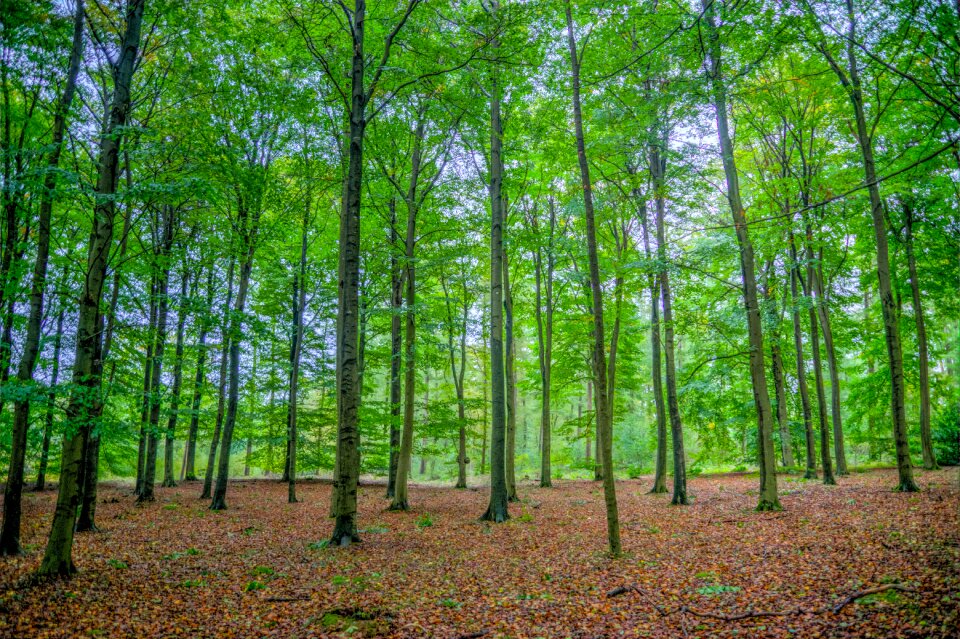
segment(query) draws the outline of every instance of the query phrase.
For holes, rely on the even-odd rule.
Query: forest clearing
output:
[[[351,549],[321,549],[331,490],[328,483],[302,482],[299,504],[286,504],[285,485],[274,480],[239,481],[230,487],[235,502],[229,511],[211,512],[196,496],[193,484],[158,490],[156,503],[133,506],[129,486],[101,486],[100,532],[79,535],[75,555],[80,571],[75,578],[18,592],[14,583],[37,568],[52,505],[51,495],[31,494],[26,502],[32,525],[25,534],[28,555],[0,565],[1,637],[375,637],[495,638],[576,637],[956,637],[960,622],[960,494],[956,469],[919,473],[923,491],[909,498],[890,491],[891,470],[854,473],[838,486],[784,476],[783,513],[757,513],[750,507],[756,479],[745,474],[690,478],[691,508],[671,507],[668,496],[649,494],[652,477],[618,482],[624,555],[612,560],[604,551],[605,524],[601,486],[591,481],[561,481],[549,490],[524,481],[509,524],[494,526],[476,519],[485,502],[484,490],[412,485],[410,513],[385,511],[384,484],[363,484],[359,518],[364,542]],[[683,605],[698,613],[726,615],[806,609],[810,613],[728,621],[678,611]],[[867,596],[831,612],[848,597],[872,588],[902,586]]]

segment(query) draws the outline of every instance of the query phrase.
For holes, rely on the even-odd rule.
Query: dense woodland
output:
[[[230,509],[241,477],[283,481],[290,505],[315,481],[333,481],[313,538],[338,547],[364,540],[363,509],[415,510],[425,485],[480,489],[488,505],[468,514],[498,524],[526,512],[524,493],[574,478],[600,482],[606,539],[594,538],[595,551],[622,552],[619,492],[630,478],[683,510],[697,510],[697,475],[728,471],[755,473],[740,506],[779,512],[787,479],[843,485],[855,469],[891,467],[882,488],[907,493],[926,490],[923,472],[960,461],[958,366],[960,299],[960,4],[939,0],[575,1],[567,0],[270,0],[217,2],[156,0],[4,1],[0,21],[2,113],[2,225],[0,237],[0,464],[6,470],[0,554],[21,555],[25,494],[56,489],[34,568],[41,577],[73,574],[75,540],[100,526],[98,482],[127,480],[117,499],[148,506],[166,486],[205,500],[212,510]],[[284,500],[272,487],[261,500]]]

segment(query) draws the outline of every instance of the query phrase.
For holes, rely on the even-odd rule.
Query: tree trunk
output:
[[[224,420],[218,467],[217,480],[213,491],[210,509],[215,511],[227,509],[226,494],[228,480],[232,440],[237,418],[239,399],[239,373],[240,351],[244,313],[252,269],[261,210],[257,201],[252,211],[242,206],[238,210],[238,225],[241,235],[243,251],[236,299],[229,327],[229,383],[226,415]]]
[[[732,142],[729,133],[727,106],[727,92],[721,72],[721,45],[717,28],[714,3],[709,0],[702,0],[706,26],[709,58],[708,74],[712,89],[723,165],[727,188],[727,194],[740,251],[740,262],[743,281],[743,293],[747,316],[750,351],[750,370],[758,421],[758,440],[760,475],[760,489],[757,509],[761,511],[780,510],[775,471],[775,457],[772,433],[773,418],[765,373],[762,325],[758,300],[753,246],[749,235],[745,211],[742,204]]]
[[[303,319],[306,303],[306,273],[311,201],[311,194],[308,189],[302,227],[299,266],[294,279],[292,305],[293,303],[293,321],[290,354],[290,368],[287,425],[287,443],[285,471],[288,484],[288,503],[297,503],[296,490],[296,463],[298,436],[297,430],[299,373],[304,331]]]
[[[798,283],[802,281],[800,277],[800,267],[794,235],[791,230],[789,237],[791,256],[790,278],[792,305],[792,317],[798,386],[801,402],[802,413],[804,424],[806,459],[805,479],[812,479],[817,477],[815,443],[812,420],[812,415],[803,350],[802,329],[800,313],[800,298]]]
[[[660,325],[660,280],[658,275],[651,274],[648,279],[651,308],[651,366],[653,395],[655,411],[657,442],[655,473],[653,486],[649,492],[653,494],[666,493],[667,447],[666,419],[663,394]],[[652,261],[649,226],[646,203],[641,200],[638,205],[642,224],[645,257],[648,261]]]
[[[784,374],[784,367],[780,339],[780,316],[776,309],[777,303],[772,280],[776,276],[774,263],[771,259],[767,264],[763,292],[763,296],[771,311],[773,328],[771,338],[771,365],[774,383],[777,417],[780,433],[783,464],[785,468],[792,468],[794,464],[791,439]]]
[[[585,147],[581,108],[580,87],[580,66],[569,0],[565,4],[568,43],[570,56],[574,119],[577,149],[583,191],[593,319],[593,365],[597,396],[596,400],[599,448],[602,466],[609,552],[615,557],[621,554],[619,518],[612,459],[612,423],[609,413],[602,291],[600,276],[591,181]]]
[[[892,422],[899,478],[897,490],[904,492],[918,492],[919,488],[914,480],[911,461],[906,421],[904,367],[899,325],[899,314],[892,287],[887,232],[883,206],[877,178],[872,139],[869,132],[864,106],[859,67],[856,54],[856,14],[852,0],[846,0],[848,31],[846,35],[847,47],[847,70],[842,69],[824,45],[821,50],[849,97],[855,118],[856,136],[861,152],[866,186],[869,194],[871,213],[877,250],[877,273],[890,373]]]
[[[396,481],[399,459],[399,450],[401,441],[401,363],[402,353],[401,312],[403,300],[403,282],[400,263],[396,255],[398,236],[396,228],[396,199],[392,197],[389,203],[391,216],[390,240],[391,248],[391,353],[390,376],[390,412],[391,416],[389,432],[390,446],[389,473],[386,497],[391,500],[396,494]]]
[[[186,299],[190,275],[185,266],[182,276],[180,295],[180,306],[178,313],[173,376],[173,385],[171,391],[171,401],[165,440],[164,455],[164,478],[161,486],[168,487],[176,487],[174,476],[174,455],[176,426],[178,418],[180,394],[182,385],[182,378],[184,347],[184,336],[186,319],[188,311]]]
[[[209,328],[207,313],[212,312],[214,285],[213,287],[214,267],[212,262],[208,271],[206,305],[200,321],[200,331],[197,347],[198,351],[193,393],[191,403],[191,417],[186,445],[184,466],[180,478],[194,482],[197,478],[195,469],[196,445],[199,428],[199,420],[203,388],[205,380],[205,367],[208,351],[206,344],[206,339]]]
[[[19,394],[22,398],[15,402],[8,473],[4,491],[3,524],[0,530],[0,555],[16,555],[21,553],[20,542],[21,503],[24,478],[24,470],[34,370],[39,352],[50,243],[52,210],[56,186],[56,178],[65,135],[67,118],[74,94],[84,45],[83,32],[84,9],[82,0],[78,0],[75,10],[72,46],[65,85],[57,104],[53,122],[52,147],[48,156],[40,204],[36,254],[31,284],[27,330],[17,374],[17,385],[29,391]],[[55,351],[59,357],[59,343],[63,312],[59,315]],[[8,340],[3,343],[5,361],[9,362]],[[49,425],[44,434],[44,446],[49,449]],[[42,488],[44,480],[38,477],[38,485]],[[45,473],[45,454],[41,474]],[[12,240],[8,227],[7,239]]]
[[[665,226],[665,211],[664,176],[666,160],[662,155],[659,146],[653,146],[650,151],[650,165],[653,182],[656,212],[657,252],[659,267],[660,288],[663,312],[665,374],[667,390],[667,405],[670,421],[674,463],[672,505],[689,505],[686,487],[686,472],[682,424],[677,390],[671,291],[666,251]],[[665,139],[659,142],[665,145]]]
[[[159,423],[162,399],[162,370],[166,339],[166,330],[169,311],[169,297],[168,293],[170,273],[169,259],[172,246],[176,214],[170,205],[162,205],[161,210],[163,235],[158,255],[160,270],[157,288],[158,306],[157,321],[153,352],[149,403],[150,407],[147,428],[147,442],[144,462],[142,490],[137,499],[138,503],[155,501],[155,482],[159,435]]]
[[[77,331],[77,343],[73,371],[73,389],[67,411],[67,419],[71,427],[64,441],[58,497],[48,542],[38,574],[42,576],[68,575],[76,571],[72,559],[72,546],[81,486],[79,481],[84,463],[84,451],[91,427],[89,418],[93,399],[99,394],[102,374],[101,342],[102,317],[100,309],[109,251],[113,241],[113,230],[116,207],[114,195],[117,187],[119,134],[126,122],[131,102],[130,87],[138,52],[145,0],[130,0],[127,6],[125,27],[114,76],[114,87],[107,127],[101,137],[93,223],[88,250],[87,270],[81,295]]]
[[[50,387],[47,396],[47,401],[41,453],[38,469],[38,473],[34,490],[43,491],[46,487],[46,474],[49,457],[49,450],[51,442],[56,404],[57,391],[56,387],[59,377],[60,359],[63,329],[64,312],[62,309],[58,315],[55,335]]]
[[[517,493],[515,467],[517,394],[515,363],[515,347],[513,337],[513,303],[509,272],[509,256],[505,246],[503,252],[503,270],[504,304],[506,400],[506,434],[505,469],[508,499],[512,502],[519,502]]]
[[[549,207],[549,223],[548,242],[546,254],[546,266],[544,270],[542,253],[538,246],[535,258],[535,277],[536,317],[538,332],[538,355],[541,378],[541,426],[540,431],[541,451],[540,487],[552,487],[551,457],[552,453],[551,410],[552,351],[553,335],[553,288],[554,256],[554,242],[556,227],[556,209],[554,200],[551,196],[548,201]]]
[[[813,300],[808,307],[811,338],[811,347],[817,395],[821,450],[821,459],[823,470],[823,484],[832,485],[836,483],[833,473],[830,451],[830,437],[827,425],[827,408],[822,371],[822,366],[819,341],[817,315]],[[808,243],[807,248],[807,276],[805,293],[809,294],[812,290],[814,275],[813,276],[812,254]]]
[[[205,471],[203,488],[200,498],[207,499],[211,498],[213,477],[217,455],[226,409],[226,395],[229,372],[228,363],[230,350],[231,336],[228,325],[233,296],[234,282],[235,258],[231,257],[227,275],[228,285],[224,316],[220,329],[221,341],[221,349],[219,367],[218,390],[218,405],[214,429],[208,454],[208,461]]]
[[[837,474],[841,476],[848,475],[845,456],[841,414],[840,390],[839,375],[836,352],[832,334],[822,273],[822,258],[817,265],[812,268],[812,286],[811,291],[815,298],[814,302],[818,319],[823,336],[824,348],[826,353],[831,386],[831,413],[833,433],[833,441]],[[812,247],[812,228],[807,226],[808,256],[812,263],[813,258]]]
[[[460,364],[458,369],[454,348],[454,317],[447,282],[442,265],[440,272],[442,289],[443,289],[447,314],[447,328],[448,350],[452,377],[456,393],[459,433],[457,454],[458,476],[456,487],[462,489],[467,487],[466,478],[467,465],[468,461],[466,449],[466,425],[464,387],[464,376],[466,360],[466,325],[469,308],[469,304],[467,296],[466,277],[463,278],[462,317],[460,340]]]
[[[147,329],[147,344],[143,378],[137,465],[134,493],[137,497],[143,494],[145,465],[148,434],[148,424],[151,402],[151,378],[153,367],[153,350],[155,346],[155,341],[158,307],[157,282],[156,274],[152,274],[150,283],[148,324]]]
[[[501,87],[498,67],[494,64],[491,69],[490,104],[491,137],[489,191],[491,206],[491,236],[490,253],[491,265],[490,288],[490,365],[492,412],[491,451],[491,480],[489,506],[480,519],[499,523],[509,519],[505,461],[506,431],[503,326],[503,208],[502,185],[504,166],[502,155],[503,131],[500,116]],[[494,59],[499,53],[499,39],[494,38],[491,44]],[[499,0],[491,0],[493,19],[499,7]]]
[[[906,248],[914,313],[916,325],[919,360],[920,420],[921,443],[924,469],[933,470],[939,468],[934,452],[931,429],[931,419],[928,351],[926,331],[915,254],[913,236],[914,212],[910,202],[904,203]]]
[[[405,274],[406,296],[405,325],[404,392],[404,410],[394,498],[389,510],[409,511],[408,494],[408,480],[411,473],[416,377],[416,306],[415,289],[416,269],[415,261],[416,235],[416,220],[418,209],[417,189],[422,157],[422,145],[425,132],[425,120],[421,110],[414,135],[409,184],[405,199],[407,207],[407,223],[405,243]]]

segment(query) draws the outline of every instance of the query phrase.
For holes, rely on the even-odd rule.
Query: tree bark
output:
[[[513,336],[513,300],[510,282],[508,250],[504,246],[503,253],[504,318],[505,322],[505,365],[506,387],[506,434],[505,469],[508,500],[512,502],[518,502],[519,498],[517,494],[515,469],[517,396],[515,362],[515,346]]]
[[[939,468],[933,446],[931,427],[931,417],[928,352],[927,337],[917,269],[913,234],[914,216],[913,206],[908,202],[904,202],[906,248],[917,335],[919,366],[920,413],[920,429],[923,464],[925,469],[932,470]]]
[[[156,330],[154,341],[149,400],[149,417],[147,427],[147,442],[144,462],[142,490],[137,499],[138,503],[155,501],[155,482],[159,435],[159,423],[162,399],[162,373],[169,309],[170,252],[172,247],[176,214],[171,205],[162,205],[160,213],[162,217],[162,237],[157,255],[160,269],[157,287],[158,306]]]
[[[812,421],[812,412],[809,395],[807,376],[805,368],[800,311],[800,296],[798,285],[801,281],[800,270],[795,238],[791,230],[789,237],[791,256],[790,276],[792,304],[792,318],[796,356],[796,374],[797,378],[804,424],[806,459],[805,479],[817,478],[815,440]]]
[[[405,200],[407,207],[407,223],[405,243],[405,270],[404,274],[406,293],[405,326],[404,393],[404,410],[394,498],[389,510],[409,511],[408,492],[408,480],[411,473],[416,377],[416,272],[415,258],[416,239],[416,221],[419,201],[417,197],[417,190],[421,168],[423,139],[425,134],[425,122],[424,113],[421,106],[414,136],[411,163],[411,171]]]
[[[62,309],[58,315],[55,335],[50,387],[47,396],[47,401],[41,453],[36,481],[35,490],[42,491],[46,489],[46,477],[56,404],[57,391],[56,386],[58,382],[60,365],[60,359],[63,329],[64,313]]]
[[[757,409],[760,477],[760,490],[757,511],[780,510],[775,471],[775,457],[772,433],[773,418],[765,373],[762,327],[757,291],[754,252],[740,195],[738,175],[730,136],[727,109],[727,92],[721,72],[721,48],[715,12],[715,3],[710,0],[701,0],[706,21],[709,59],[706,64],[713,95],[723,167],[727,186],[727,196],[731,211],[740,253],[740,263],[743,280],[743,295],[747,315],[750,352],[750,370],[755,404]]]
[[[228,363],[230,350],[231,336],[229,329],[230,316],[234,287],[235,258],[231,256],[227,276],[228,287],[223,321],[220,328],[221,344],[218,385],[218,402],[217,413],[208,456],[208,461],[205,471],[203,488],[200,498],[207,499],[211,497],[214,472],[216,467],[217,453],[221,437],[222,427],[226,409],[226,396],[229,373]]]
[[[667,449],[667,431],[663,392],[660,325],[660,280],[658,275],[651,274],[648,279],[651,308],[651,366],[653,395],[655,410],[657,445],[654,483],[649,493],[655,494],[666,493]],[[651,249],[649,224],[646,203],[641,200],[639,206],[642,227],[645,257],[649,263],[653,258]]]
[[[227,399],[227,412],[224,420],[216,484],[213,491],[210,509],[215,511],[227,509],[226,494],[229,472],[231,447],[237,416],[239,400],[239,366],[243,319],[257,241],[262,202],[255,197],[252,210],[245,207],[243,201],[238,209],[238,226],[241,235],[242,257],[236,298],[229,327],[229,385]]]
[[[660,146],[653,146],[650,151],[650,166],[653,182],[656,212],[657,254],[658,258],[660,287],[663,315],[665,374],[667,391],[667,405],[670,421],[674,463],[672,505],[689,505],[686,488],[686,471],[682,423],[680,415],[676,376],[674,327],[669,272],[667,265],[665,230],[665,209],[664,178],[666,159],[662,156]],[[665,139],[659,142],[665,146]]]
[[[570,55],[574,121],[578,159],[583,190],[593,321],[593,365],[596,388],[596,399],[599,448],[602,466],[609,552],[615,557],[621,554],[619,518],[612,459],[612,421],[609,414],[608,386],[605,345],[602,288],[600,276],[591,181],[585,147],[581,107],[580,84],[580,65],[569,0],[565,0],[565,8],[568,46]]]
[[[870,200],[871,215],[877,252],[877,273],[890,373],[892,423],[899,479],[896,489],[903,492],[918,492],[919,488],[914,480],[909,445],[906,421],[904,367],[899,325],[899,314],[892,287],[886,222],[876,174],[873,143],[866,120],[859,68],[856,52],[856,14],[852,0],[846,0],[848,30],[846,36],[847,69],[843,69],[823,44],[819,47],[850,99],[855,121],[857,141],[861,151],[865,180]]]
[[[54,119],[50,153],[47,158],[40,204],[36,254],[34,262],[30,293],[28,321],[22,356],[17,371],[17,385],[24,389],[15,403],[11,440],[10,462],[4,491],[3,522],[0,532],[0,555],[18,555],[21,551],[19,540],[24,470],[34,371],[40,347],[51,233],[51,219],[56,186],[56,177],[65,136],[67,119],[75,91],[84,44],[83,33],[84,8],[82,0],[78,0],[75,8],[73,38],[65,85],[57,103]],[[63,312],[59,315],[55,351],[59,357],[59,343]],[[49,448],[49,425],[44,434],[44,445]],[[9,361],[8,340],[3,343],[5,359]],[[42,488],[45,480],[38,478],[38,485]],[[6,239],[12,240],[8,226]],[[42,475],[45,471],[45,462],[42,462]]]
[[[401,391],[402,335],[401,331],[403,295],[403,280],[400,262],[396,255],[398,236],[396,228],[397,221],[396,212],[396,199],[392,197],[389,203],[391,216],[390,238],[391,250],[391,350],[390,381],[390,410],[391,418],[389,432],[390,446],[389,473],[386,497],[391,500],[396,494],[396,482],[399,459],[399,450],[401,442]]]
[[[536,317],[538,333],[538,356],[541,379],[541,419],[540,423],[541,459],[540,487],[552,487],[551,457],[552,451],[551,412],[552,349],[553,339],[553,302],[554,246],[556,227],[556,209],[554,200],[551,196],[548,201],[549,209],[549,222],[548,241],[546,253],[546,266],[544,270],[542,250],[538,247],[535,256],[535,277]]]
[[[503,207],[502,184],[504,169],[502,154],[503,131],[500,112],[501,89],[498,65],[494,64],[491,69],[490,92],[490,111],[491,133],[489,189],[491,208],[491,236],[490,253],[491,265],[490,288],[490,364],[492,415],[491,446],[490,454],[491,468],[491,480],[489,506],[480,519],[500,523],[509,519],[505,461],[506,433],[503,325]],[[499,0],[490,0],[492,18],[496,21],[499,7]],[[494,38],[492,44],[493,58],[499,54],[499,38]]]
[[[181,305],[178,311],[175,353],[170,409],[165,437],[164,456],[164,478],[161,486],[172,487],[176,486],[174,475],[174,455],[176,426],[178,419],[180,394],[182,386],[185,323],[188,312],[187,294],[190,275],[185,264],[182,276],[179,300]]]
[[[114,85],[107,127],[101,136],[93,223],[88,250],[87,271],[81,296],[77,330],[77,344],[73,370],[73,388],[67,410],[68,432],[64,440],[58,496],[49,538],[38,574],[42,576],[68,575],[76,571],[71,554],[81,487],[79,481],[84,463],[84,450],[92,425],[89,420],[93,400],[99,394],[102,374],[102,343],[100,333],[103,324],[100,308],[110,248],[112,244],[116,207],[114,195],[117,187],[118,168],[119,132],[126,123],[131,103],[131,83],[138,53],[145,0],[131,0],[127,5],[124,32],[114,75]]]
[[[205,379],[205,366],[208,354],[206,339],[209,329],[208,313],[212,311],[214,286],[213,287],[214,266],[212,262],[208,270],[206,303],[203,314],[200,320],[200,332],[197,345],[197,360],[191,404],[191,417],[186,445],[184,465],[181,478],[191,482],[197,479],[195,468],[196,445],[199,428],[199,420],[202,396]]]
[[[830,437],[827,425],[827,408],[823,378],[818,329],[818,320],[815,307],[815,302],[811,299],[808,306],[811,340],[811,348],[817,394],[819,429],[820,427],[821,460],[823,471],[823,484],[832,485],[836,484],[833,472],[830,451]],[[814,276],[813,271],[811,247],[807,244],[807,275],[805,293],[809,294],[812,290]]]
[[[300,368],[304,330],[303,319],[306,303],[306,274],[311,202],[311,194],[308,189],[301,233],[300,254],[298,270],[294,278],[292,303],[293,309],[293,320],[291,344],[287,426],[286,472],[288,485],[288,503],[297,503],[296,490],[296,464],[298,436],[297,426],[298,414],[298,395]]]

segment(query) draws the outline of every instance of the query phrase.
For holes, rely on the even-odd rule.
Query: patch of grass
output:
[[[113,568],[118,570],[123,569],[127,569],[129,568],[128,564],[121,560],[115,559],[109,559],[107,563]]]
[[[274,569],[268,566],[259,565],[253,568],[250,574],[255,577],[260,576],[267,576],[265,577],[273,576],[275,573]]]
[[[244,592],[251,592],[261,590],[266,588],[265,584],[257,580],[253,580],[248,582],[244,588]]]
[[[208,585],[206,581],[202,579],[188,579],[181,582],[180,586],[187,588],[192,588],[205,587]]]
[[[458,601],[451,598],[444,598],[438,603],[443,607],[453,609],[458,609],[462,608],[462,603]]]
[[[425,513],[416,519],[416,526],[420,529],[431,527],[435,524],[430,513]]]
[[[365,528],[360,529],[358,532],[362,534],[384,534],[389,532],[389,528],[385,525],[381,524],[375,524],[375,525]]]
[[[698,593],[705,596],[711,596],[731,592],[738,592],[742,589],[737,586],[732,586],[721,584],[713,584],[704,586],[697,589]]]
[[[309,550],[321,550],[325,549],[329,547],[330,541],[328,538],[323,540],[309,543],[307,546]]]

